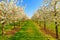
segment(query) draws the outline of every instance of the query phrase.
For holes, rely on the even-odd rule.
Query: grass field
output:
[[[40,31],[39,30],[37,27],[38,27],[38,26],[34,24],[34,22],[30,20],[27,20],[23,23],[21,23],[21,29],[13,35],[3,35],[5,36],[0,35],[0,39],[3,40],[46,40],[51,39],[49,40],[54,40],[54,38],[50,37],[52,36],[46,35]],[[9,25],[5,27],[5,31],[8,31],[10,28],[10,31],[13,27],[13,25]],[[18,23],[17,22],[17,24],[18,24]]]
[[[56,31],[55,28],[55,23],[53,22],[46,22],[46,27],[50,29],[55,32]],[[44,27],[44,22],[40,22],[42,23],[38,22],[39,23],[36,22],[39,26],[41,24],[40,28],[41,27]],[[58,29],[59,34],[60,32],[60,24],[59,22]]]
[[[38,30],[37,28],[36,30],[36,28],[32,21],[26,21],[22,26],[21,30],[15,34],[15,35],[11,37],[11,40],[45,40],[44,35],[41,34]]]

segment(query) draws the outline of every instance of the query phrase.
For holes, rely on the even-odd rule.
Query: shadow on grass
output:
[[[3,36],[1,33],[0,36]]]

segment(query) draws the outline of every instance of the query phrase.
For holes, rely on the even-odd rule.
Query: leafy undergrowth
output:
[[[9,39],[12,40],[47,40],[44,35],[41,34],[38,30],[37,28],[36,30],[36,28],[32,21],[28,20],[22,25],[22,27],[19,32],[18,32],[13,36]]]

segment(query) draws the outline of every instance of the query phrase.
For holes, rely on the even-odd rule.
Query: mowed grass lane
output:
[[[45,36],[41,34],[32,21],[28,20],[26,21],[25,21],[23,25],[22,26],[22,27],[19,32],[18,32],[9,39],[11,40],[48,40],[44,37]]]

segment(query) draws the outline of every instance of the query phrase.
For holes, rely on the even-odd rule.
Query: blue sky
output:
[[[17,5],[22,6],[26,6],[25,10],[25,14],[29,17],[32,17],[35,11],[39,9],[38,8],[42,5],[43,0],[23,0],[23,3],[21,4],[20,0],[18,0]]]
[[[32,17],[35,11],[39,9],[38,8],[42,5],[43,0],[23,0],[22,6],[25,6],[26,4],[25,12],[28,17]],[[22,5],[20,3],[17,5]]]

